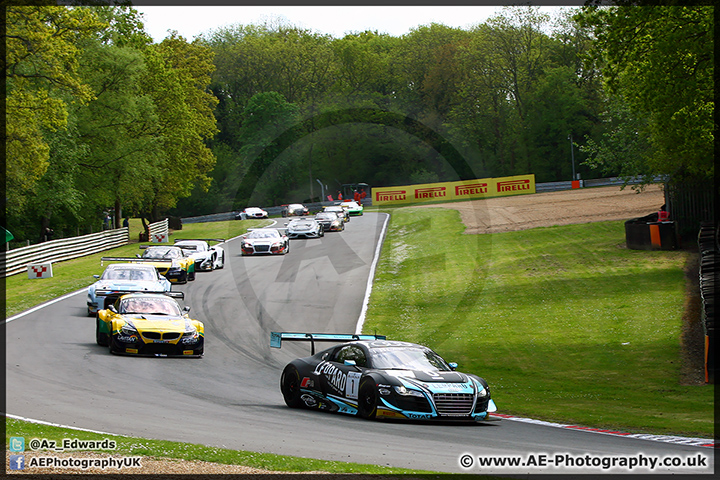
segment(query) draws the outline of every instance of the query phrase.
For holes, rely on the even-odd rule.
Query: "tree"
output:
[[[581,23],[593,27],[596,39],[590,58],[601,66],[606,85],[611,93],[626,101],[633,117],[647,119],[646,129],[640,133],[646,134],[648,149],[643,156],[648,170],[656,174],[671,175],[674,180],[712,178],[714,174],[714,19],[712,6],[620,6],[608,8],[585,7],[577,18]],[[602,164],[610,155],[598,155],[595,160]]]
[[[93,96],[91,88],[83,82],[78,73],[78,42],[95,34],[107,26],[90,9],[43,6],[23,6],[19,7],[6,7],[5,60],[3,67],[6,80],[6,139],[6,181],[8,205],[17,212],[23,209],[28,191],[47,172],[50,149],[45,139],[45,134],[63,128],[67,123],[67,102],[87,103]]]
[[[148,70],[143,83],[143,88],[155,105],[158,117],[158,131],[153,133],[161,139],[163,160],[153,176],[151,207],[144,213],[153,221],[159,219],[162,212],[175,206],[178,199],[189,196],[196,185],[203,191],[207,190],[210,180],[209,174],[215,163],[215,158],[206,142],[216,134],[217,128],[213,110],[218,100],[207,90],[214,69],[212,51],[198,42],[189,43],[175,32],[158,44],[150,45],[144,52]]]

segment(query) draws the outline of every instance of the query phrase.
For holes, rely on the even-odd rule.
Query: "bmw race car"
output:
[[[188,256],[194,259],[195,263],[195,271],[211,271],[215,269],[220,269],[224,268],[224,249],[218,245],[209,245],[210,241],[222,243],[225,239],[176,239],[174,245],[183,249]]]
[[[340,231],[344,230],[344,223],[343,219],[339,217],[337,213],[333,212],[320,212],[315,215],[315,220],[322,225],[324,231]]]
[[[280,233],[277,229],[269,228],[261,228],[257,229],[253,229],[241,239],[241,256],[260,254],[285,254],[289,253],[290,242],[288,236]]]
[[[122,292],[141,291],[171,291],[171,283],[163,276],[158,273],[155,267],[151,265],[123,263],[108,265],[102,275],[93,275],[98,280],[88,288],[87,303],[88,315],[95,315],[97,311],[106,307],[107,296],[102,297],[95,294],[99,290],[110,290]]]
[[[167,277],[170,281],[183,284],[195,280],[195,263],[194,259],[188,256],[185,251],[176,246],[164,245],[141,245],[140,248],[144,250],[140,258],[144,260],[149,261],[156,267],[159,273]]]
[[[313,219],[309,218],[300,218],[291,220],[287,225],[287,235],[289,239],[306,238],[318,238],[324,236],[324,231],[322,225]]]
[[[478,376],[455,371],[456,364],[449,363],[429,348],[413,343],[386,340],[384,336],[366,335],[271,332],[271,347],[280,348],[283,341],[311,341],[313,355],[292,361],[282,371],[280,386],[285,403],[292,408],[304,407],[356,415],[366,419],[387,418],[422,420],[449,420],[482,421],[488,418],[488,414],[496,411],[487,382]],[[315,354],[314,343],[319,341],[332,342],[345,342]]]
[[[204,323],[188,317],[189,307],[181,308],[175,298],[183,298],[183,292],[143,293],[127,293],[118,297],[116,301],[105,309],[99,311],[96,318],[96,343],[102,346],[108,346],[111,353],[162,356],[202,356],[204,352]],[[104,291],[99,294],[114,294],[110,291]]]

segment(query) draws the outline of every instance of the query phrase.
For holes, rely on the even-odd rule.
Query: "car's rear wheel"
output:
[[[365,419],[375,419],[377,412],[377,389],[374,381],[371,377],[367,377],[362,379],[360,384],[358,396],[358,415]]]
[[[302,404],[300,396],[300,378],[299,373],[296,367],[292,365],[288,365],[283,371],[281,378],[281,390],[285,402],[288,407],[295,408],[300,408]]]
[[[106,333],[102,333],[100,330],[100,323],[101,321],[97,315],[96,318],[96,343],[101,346],[108,346],[108,334]]]

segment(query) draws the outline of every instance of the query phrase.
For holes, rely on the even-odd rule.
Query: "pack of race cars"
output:
[[[388,340],[378,335],[288,332],[271,332],[271,347],[280,348],[283,341],[302,341],[311,343],[311,355],[293,360],[284,368],[280,377],[280,391],[287,406],[350,414],[366,419],[432,420],[478,422],[485,421],[497,408],[491,397],[488,383],[481,377],[456,371],[457,364],[447,362],[430,348],[412,343]],[[95,316],[96,343],[109,349],[110,353],[128,355],[200,357],[204,355],[205,328],[203,322],[189,317],[190,307],[180,305],[178,299],[184,300],[184,293],[172,291],[172,285],[195,280],[197,271],[210,271],[224,267],[225,251],[222,247],[223,239],[182,239],[173,244],[140,246],[144,253],[135,257],[102,257],[102,261],[119,262],[109,264],[102,275],[94,275],[99,280],[89,287],[87,301],[88,314]],[[350,208],[340,206],[340,210],[330,207],[312,217],[303,213],[298,214],[281,228],[252,228],[241,239],[241,255],[287,255],[290,250],[290,239],[323,237],[326,232],[343,230],[350,215]],[[315,342],[332,342],[333,346],[315,354]],[[362,211],[353,206],[353,215],[362,215]]]

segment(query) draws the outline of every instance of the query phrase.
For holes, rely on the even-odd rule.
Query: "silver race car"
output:
[[[305,238],[318,238],[324,236],[324,230],[322,224],[311,218],[299,218],[291,220],[289,223],[286,223],[287,229],[287,235],[290,239]]]

